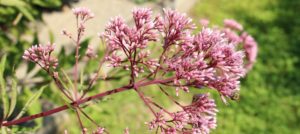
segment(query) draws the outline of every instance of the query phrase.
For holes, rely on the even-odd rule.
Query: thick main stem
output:
[[[65,110],[71,108],[67,105],[64,105],[57,108],[47,111],[29,116],[24,117],[16,120],[8,121],[4,121],[2,122],[2,126],[10,126],[18,124],[29,121],[35,119],[51,115]],[[133,87],[132,85],[128,85],[122,87],[100,93],[93,96],[88,97],[71,103],[68,105],[75,107],[86,102],[96,99],[102,98],[102,97],[118,93],[132,89]],[[136,89],[137,88],[154,84],[168,83],[173,81],[174,78],[172,77],[167,79],[161,80],[154,80],[146,82],[137,82],[135,85]]]

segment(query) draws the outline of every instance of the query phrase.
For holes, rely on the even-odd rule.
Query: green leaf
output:
[[[15,108],[17,100],[17,83],[15,79],[12,79],[12,86],[11,90],[12,88],[10,103],[9,111],[7,117],[6,115],[7,119],[13,112]]]
[[[67,97],[62,94],[58,94],[62,97],[59,98],[62,99],[65,104],[71,109],[75,109],[74,108],[71,104],[70,106],[70,102],[69,99],[65,98]]]
[[[1,134],[7,134],[7,128],[5,127],[1,127]]]
[[[61,83],[64,88],[67,94],[68,93],[70,92],[66,89],[70,89],[68,87],[59,76],[58,79],[58,80],[62,82]],[[66,96],[62,94],[58,94],[62,97],[59,98],[62,98],[65,103],[68,104],[69,102],[69,101],[66,97]],[[65,75],[65,74],[64,73],[64,75]],[[56,88],[57,88],[57,87],[56,86]]]
[[[1,58],[0,69],[0,86],[1,94],[3,109],[3,117],[6,117],[7,114],[9,109],[8,98],[7,94],[6,93],[6,83],[3,75],[5,67],[6,57],[6,55],[5,55]]]
[[[70,78],[63,69],[62,72],[64,76],[67,80],[69,85],[70,85],[73,90],[75,89],[75,87],[72,80]]]
[[[32,3],[39,6],[46,8],[56,8],[61,6],[62,5],[62,1],[60,0],[32,0]]]
[[[27,7],[29,7],[29,5],[27,5],[27,3],[21,0],[2,0],[1,2],[0,0],[0,5],[9,6],[13,6],[17,8],[28,20],[33,21],[34,21],[34,17],[33,16]]]
[[[38,99],[41,95],[46,86],[42,86],[44,87],[40,87],[42,88],[37,92],[27,101],[19,114],[17,115],[15,119],[17,119],[21,117],[22,117],[22,116],[33,103],[38,100]]]
[[[23,6],[19,6],[17,7],[20,11],[21,12],[22,12],[27,19],[31,21],[34,21],[34,17],[33,16],[27,8]]]
[[[80,59],[84,57],[86,51],[91,40],[91,38],[87,38],[85,39],[80,43],[80,47],[79,52]],[[74,54],[75,56],[75,52],[74,50]]]
[[[3,75],[3,73],[5,69],[5,65],[7,57],[7,55],[3,55],[1,59],[0,68],[0,73],[2,77]]]
[[[22,6],[25,6],[26,4],[24,1],[20,0],[0,0],[0,5],[7,6],[20,6],[18,7]]]
[[[14,18],[13,25],[17,25],[20,21],[22,19],[23,15],[22,13],[18,13],[17,17],[15,19]]]

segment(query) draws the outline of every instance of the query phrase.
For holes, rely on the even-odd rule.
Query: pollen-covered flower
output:
[[[41,66],[43,68],[47,70],[49,70],[51,68],[56,69],[56,68],[58,65],[58,60],[56,58],[52,57],[51,56],[51,55],[54,50],[55,45],[50,43],[45,44],[47,45],[38,44],[40,45],[35,45],[30,48],[26,50],[25,51],[22,57],[23,57],[23,59],[34,62]]]

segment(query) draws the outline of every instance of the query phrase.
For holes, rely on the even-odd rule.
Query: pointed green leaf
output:
[[[34,17],[33,16],[30,12],[26,7],[20,6],[21,7],[16,7],[21,11],[19,12],[23,13],[26,18],[31,21],[34,21]]]
[[[70,89],[68,87],[59,76],[58,79],[61,83],[65,90]]]
[[[1,0],[0,3],[0,5],[9,6],[25,6],[26,4],[24,1],[20,0]]]
[[[62,5],[62,1],[60,0],[32,0],[32,3],[39,6],[46,8],[56,8]]]
[[[22,19],[23,15],[22,13],[18,13],[17,17],[15,19],[14,18],[13,25],[17,25],[20,21]]]
[[[0,65],[1,63],[0,68],[0,73],[2,77],[5,69],[6,60],[7,58],[6,59],[7,55],[5,55],[7,54],[3,55],[1,59],[1,61]]]
[[[60,97],[64,102],[70,109],[74,109],[72,105],[70,105],[70,103],[69,99],[65,98],[67,97],[62,94],[59,95],[62,97]]]
[[[13,112],[15,108],[17,100],[17,83],[15,79],[12,79],[12,85],[11,90],[12,88],[11,94],[10,105],[8,115],[6,117],[8,118]]]
[[[69,76],[68,76],[64,70],[62,70],[62,72],[64,76],[67,80],[69,85],[70,85],[73,90],[75,89],[75,87],[72,81]]]
[[[5,55],[1,58],[0,69],[0,86],[1,94],[3,109],[3,116],[4,118],[7,114],[9,109],[8,98],[6,91],[6,83],[3,75],[5,67],[6,57],[6,55]]]
[[[44,87],[40,87],[42,88],[32,96],[31,97],[25,104],[21,111],[16,117],[15,119],[17,119],[21,117],[22,117],[22,116],[33,103],[38,100],[38,99],[41,95],[43,91],[46,86],[42,86]]]

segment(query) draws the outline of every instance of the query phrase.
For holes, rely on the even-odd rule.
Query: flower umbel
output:
[[[187,17],[186,15],[173,10],[164,10],[164,15],[153,16],[152,10],[148,8],[139,8],[132,11],[134,25],[128,25],[124,19],[119,16],[111,19],[104,31],[100,36],[106,46],[105,53],[99,56],[99,66],[91,78],[85,76],[89,76],[82,73],[82,79],[79,79],[79,72],[86,72],[82,66],[79,66],[80,62],[87,63],[93,58],[98,59],[96,54],[90,44],[87,48],[85,54],[90,60],[83,60],[80,58],[81,46],[82,38],[85,32],[85,22],[95,16],[88,8],[74,8],[73,12],[76,18],[77,37],[73,37],[70,32],[64,30],[61,32],[75,43],[75,63],[73,69],[73,78],[66,80],[59,77],[63,75],[55,70],[58,65],[58,60],[50,55],[54,50],[54,45],[50,43],[43,45],[37,45],[33,46],[24,52],[23,58],[39,65],[52,77],[57,87],[71,103],[46,112],[10,121],[3,121],[0,126],[8,126],[20,123],[37,118],[47,116],[72,107],[75,112],[83,134],[89,133],[81,119],[81,115],[85,117],[98,128],[90,133],[99,134],[108,133],[108,131],[96,123],[90,115],[86,113],[80,105],[91,100],[130,90],[137,94],[155,118],[147,124],[150,130],[154,130],[163,134],[175,134],[179,133],[196,134],[208,134],[217,127],[216,119],[217,109],[214,99],[210,98],[210,94],[206,93],[194,95],[193,100],[190,104],[181,104],[178,100],[180,91],[184,91],[187,93],[194,93],[189,91],[195,89],[210,88],[218,92],[225,103],[227,99],[236,100],[239,93],[240,79],[245,76],[252,67],[255,61],[257,54],[257,44],[251,35],[243,31],[243,26],[234,20],[230,19],[224,20],[224,27],[219,27],[209,28],[209,20],[206,19],[200,20],[201,26],[200,31],[195,32],[196,27],[191,18]],[[147,97],[143,91],[143,87],[151,86],[159,88],[163,96],[164,95],[180,109],[176,111],[170,111],[154,101],[152,97]],[[115,79],[125,81],[122,77],[128,78],[127,84],[114,89],[105,91],[89,97],[84,96],[92,89],[95,82],[101,79],[107,81]],[[114,70],[110,75],[110,71],[101,78],[102,66],[107,64]],[[177,95],[175,99],[169,91],[163,89],[167,87],[172,88]],[[129,134],[129,128],[125,128],[124,134]],[[64,71],[63,74],[67,75]]]
[[[58,60],[56,58],[52,57],[51,56],[51,55],[54,50],[55,45],[50,43],[45,44],[47,45],[38,44],[40,45],[35,45],[30,48],[26,50],[25,51],[22,57],[23,57],[23,59],[31,61],[36,63],[42,67],[43,68],[47,70],[52,69],[56,69],[58,65]]]
[[[162,133],[169,134],[183,133],[204,134],[209,134],[211,130],[216,128],[216,113],[219,111],[216,109],[216,105],[214,101],[214,100],[209,98],[209,94],[201,94],[194,96],[194,100],[192,104],[181,108],[184,110],[173,113],[170,114],[171,118],[170,120],[167,120],[165,116],[162,115],[162,112],[158,113],[155,119],[149,123],[149,128],[152,129],[156,129],[161,130]]]

